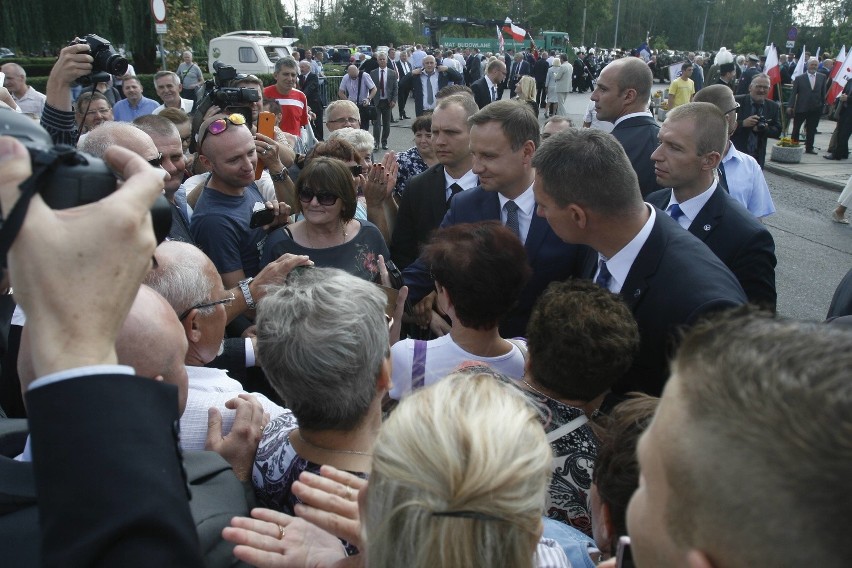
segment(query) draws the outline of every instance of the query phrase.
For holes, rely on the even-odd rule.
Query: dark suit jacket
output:
[[[475,101],[480,109],[481,109],[492,101],[488,86],[485,77],[481,77],[481,78],[473,82],[470,86],[473,92]]]
[[[631,310],[638,325],[640,336],[640,348],[630,369],[612,388],[616,395],[638,390],[659,397],[669,374],[668,363],[676,345],[679,332],[712,312],[726,309],[746,303],[746,297],[735,277],[704,244],[685,231],[663,211],[656,211],[657,217],[649,237],[640,250],[619,293]],[[583,277],[593,278],[597,267],[597,252],[591,251],[587,258]]]
[[[395,103],[397,102],[398,88],[398,76],[396,71],[388,65],[385,70],[387,75],[386,80],[386,99]],[[376,94],[372,102],[376,106],[381,98],[379,85],[380,69],[376,68],[370,72],[371,77],[377,89]]]
[[[777,299],[775,280],[775,270],[776,262],[774,240],[768,230],[735,199],[718,186],[688,229],[690,233],[705,243],[716,256],[730,269],[744,290],[749,302],[775,311]],[[645,200],[663,210],[669,206],[672,192],[669,188],[652,193]]]
[[[424,111],[423,106],[423,84],[421,78],[421,74],[414,75],[413,73],[408,75],[401,81],[400,88],[403,88],[412,93],[415,104],[415,112],[416,116],[422,115]],[[452,69],[447,69],[446,71],[438,72],[438,90],[450,84],[464,84],[464,80],[461,74]],[[437,95],[437,91],[433,94]]]
[[[390,244],[391,258],[401,271],[417,259],[421,248],[435,229],[439,227],[447,211],[446,198],[446,182],[443,165],[437,164],[410,179],[400,201],[396,224]]]
[[[472,53],[466,61],[465,72],[469,83],[471,83],[482,76],[481,59],[476,53]]]
[[[537,83],[542,84],[546,82],[547,75],[550,65],[547,60],[548,59],[542,57],[537,60],[533,68],[533,74]]]
[[[144,378],[121,375],[101,375],[63,381],[28,391],[26,395],[42,541],[42,561],[44,566],[83,567],[203,566],[198,539],[188,503],[188,492],[177,446],[177,419],[176,388]]]
[[[533,215],[525,246],[529,263],[533,271],[532,277],[522,292],[517,305],[501,322],[500,331],[503,337],[519,337],[525,335],[527,322],[534,303],[550,282],[564,280],[579,269],[580,251],[586,251],[585,247],[564,243],[551,229],[544,218]],[[480,186],[458,194],[452,198],[451,204],[440,226],[445,227],[458,224],[501,219],[499,199],[497,192],[486,192]],[[414,304],[430,292],[434,285],[430,277],[428,268],[419,258],[403,272],[405,284],[409,286],[409,296]]]
[[[531,71],[530,64],[525,60],[521,60],[519,68],[517,74],[518,78],[524,75],[531,75]],[[510,82],[515,80],[515,75],[513,72],[516,62],[512,61],[511,65],[507,67],[507,76]]]
[[[731,141],[738,150],[755,158],[762,167],[764,163],[768,137],[779,138],[781,133],[781,112],[780,105],[775,101],[766,98],[762,106],[761,115],[767,120],[767,128],[762,132],[757,134],[757,147],[754,153],[750,154],[747,152],[749,136],[751,129],[742,126],[743,121],[756,113],[750,95],[746,94],[735,97],[736,101],[740,105],[736,111],[738,128],[731,137]]]
[[[835,291],[828,311],[827,318],[831,318],[852,315],[852,269],[850,269],[843,278],[837,287]]]
[[[660,127],[652,116],[635,116],[621,122],[610,132],[622,145],[637,175],[642,195],[646,195],[661,188],[657,182],[654,170],[654,164],[650,157],[659,144],[658,135]]]
[[[811,112],[818,109],[821,109],[826,97],[826,76],[820,73],[815,73],[815,87],[811,89],[809,77],[807,71],[793,80],[793,86],[790,98],[787,104],[788,108],[793,108],[795,114]]]
[[[397,73],[399,80],[403,78],[409,73],[413,67],[410,61],[407,62],[408,69],[407,73],[401,61],[398,60],[393,62],[394,69]]]
[[[746,69],[742,74],[737,84],[736,95],[748,94],[750,84],[754,76],[760,73],[760,70],[756,67],[752,67]]]
[[[305,77],[305,82],[304,86],[299,88],[305,95],[309,106],[314,110],[322,107],[322,102],[320,98],[318,76],[314,73],[308,73]]]

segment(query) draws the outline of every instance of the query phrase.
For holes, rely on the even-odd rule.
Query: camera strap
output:
[[[7,268],[7,255],[25,219],[29,204],[48,174],[52,171],[59,160],[59,153],[75,150],[69,146],[55,146],[53,152],[47,152],[30,150],[33,168],[33,173],[30,178],[20,185],[20,196],[10,212],[4,218],[0,232],[0,267]]]

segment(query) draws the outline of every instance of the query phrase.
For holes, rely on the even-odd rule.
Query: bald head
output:
[[[185,334],[176,314],[167,301],[159,294],[149,287],[143,284],[140,288],[116,340],[116,350],[119,364],[133,366],[137,374],[175,385],[178,389],[179,414],[182,414],[186,404],[188,384],[187,374],[184,362],[188,344]]]
[[[104,123],[99,127],[88,134],[79,146],[79,150],[97,157],[102,158],[108,148],[112,146],[119,146],[127,149],[139,155],[147,161],[157,158],[158,151],[150,136],[130,123],[113,121]]]
[[[711,85],[703,88],[696,93],[692,102],[704,102],[712,104],[718,108],[725,115],[728,126],[728,136],[732,135],[737,127],[735,107],[736,103],[733,93],[730,88],[725,85]]]

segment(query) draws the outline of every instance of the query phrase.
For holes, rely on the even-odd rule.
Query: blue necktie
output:
[[[676,221],[685,214],[681,209],[678,204],[675,203],[670,206],[667,211],[671,218]]]
[[[520,238],[519,222],[518,217],[518,206],[515,202],[510,200],[503,206],[506,210],[507,214],[506,227],[512,231],[516,235]]]
[[[599,260],[599,272],[595,280],[595,284],[605,289],[609,290],[609,285],[612,279],[612,275],[606,265],[606,261],[601,257]]]

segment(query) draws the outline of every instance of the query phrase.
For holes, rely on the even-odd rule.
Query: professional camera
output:
[[[110,75],[123,76],[128,70],[128,61],[113,49],[109,41],[95,34],[89,34],[82,39],[76,40],[72,44],[87,44],[90,49],[90,55],[94,58],[91,74],[78,78],[77,83],[82,86],[86,87],[99,82],[107,82]]]
[[[73,146],[61,145],[54,146],[48,133],[34,121],[22,114],[0,109],[0,135],[15,137],[28,149],[32,165],[33,175],[21,185],[21,198],[12,211],[5,211],[0,227],[0,259],[5,265],[5,255],[14,239],[26,213],[26,205],[34,194],[39,193],[47,205],[53,209],[65,209],[95,202],[114,192],[117,186],[117,177],[102,160],[78,151]],[[172,216],[169,202],[161,194],[151,209],[154,230],[158,243],[165,239],[171,228]]]
[[[762,132],[766,130],[767,128],[767,121],[765,117],[759,114],[757,123],[755,126],[758,132]]]
[[[260,96],[254,88],[235,88],[230,86],[234,82],[244,79],[246,75],[237,73],[234,67],[215,61],[213,65],[213,79],[205,82],[205,95],[198,104],[193,114],[192,133],[196,134],[209,108],[214,105],[219,107],[222,111],[228,113],[237,112],[243,115],[246,119],[247,124],[253,124],[252,104],[260,100]],[[191,146],[194,152],[194,141]]]

